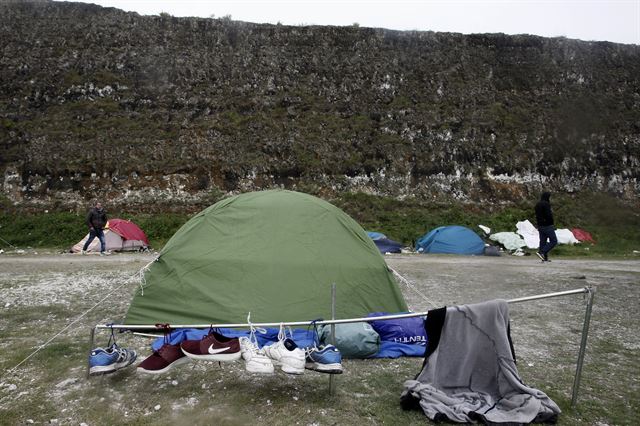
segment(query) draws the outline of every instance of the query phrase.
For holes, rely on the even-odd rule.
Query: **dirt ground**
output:
[[[327,378],[308,375],[293,379],[282,375],[272,378],[256,378],[243,372],[242,366],[193,366],[167,377],[140,379],[132,368],[91,380],[85,377],[89,330],[95,324],[121,321],[137,284],[137,271],[153,259],[153,254],[118,254],[106,257],[53,254],[0,255],[0,414],[0,424],[224,424],[244,424],[257,420],[271,424],[423,424],[429,422],[421,412],[403,412],[397,404],[403,381],[413,377],[419,370],[422,359],[376,360],[347,360],[335,396],[326,396]],[[592,286],[596,293],[578,404],[575,410],[569,406],[586,304],[583,295],[572,295],[510,305],[512,333],[521,376],[526,383],[544,391],[563,408],[559,424],[619,425],[636,424],[640,414],[640,261],[558,259],[544,264],[531,257],[480,257],[417,255],[386,255],[387,264],[404,278],[399,284],[412,311],[423,311],[446,305],[473,303],[496,298],[509,299]],[[139,351],[141,360],[149,353],[147,339],[124,334],[119,341]],[[57,337],[29,359],[24,360],[53,336]],[[97,338],[104,345],[105,335]]]

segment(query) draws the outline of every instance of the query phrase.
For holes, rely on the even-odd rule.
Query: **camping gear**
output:
[[[576,239],[581,242],[589,242],[593,244],[597,243],[596,242],[588,231],[578,228],[572,228],[571,231]]]
[[[501,255],[499,249],[495,246],[486,245],[484,249],[484,255],[487,256],[491,256],[498,257]]]
[[[461,226],[441,226],[431,231],[419,239],[416,244],[416,250],[420,253],[439,253],[456,254],[479,255],[483,254],[485,245],[481,238],[473,231],[468,228]]]
[[[335,345],[338,349],[344,358],[357,358],[361,359],[371,357],[378,353],[380,345],[380,337],[370,324],[363,322],[356,323],[335,324]],[[327,325],[321,327],[319,333],[319,337],[321,344],[327,345],[334,340],[331,331],[331,326]]]
[[[390,239],[385,236],[387,235],[377,232],[367,231],[367,235],[373,240],[380,253],[384,254],[389,253],[401,253],[403,245],[400,243]]]
[[[499,243],[505,247],[505,249],[512,251],[526,246],[526,242],[520,235],[513,232],[500,232],[489,235],[489,240],[495,241]]]
[[[400,243],[387,238],[383,238],[381,239],[374,240],[375,245],[382,254],[391,253],[401,253],[403,245]]]
[[[491,229],[489,227],[482,225],[478,225],[479,228],[483,231],[485,235],[490,235],[491,233]]]
[[[406,344],[389,341],[381,341],[379,351],[373,356],[370,358],[397,358],[406,356],[407,357],[424,357],[426,346],[418,344]]]
[[[404,408],[420,407],[431,420],[467,423],[479,422],[485,424],[527,424],[531,422],[555,422],[560,411],[559,407],[543,392],[525,385],[519,377],[509,333],[509,312],[506,300],[497,300],[470,305],[455,306],[429,312],[426,327],[430,339],[423,368],[415,380],[407,380],[401,401]]]
[[[524,221],[520,221],[516,223],[517,233],[522,236],[525,242],[527,248],[532,249],[537,249],[539,246],[539,235],[538,231],[535,227],[528,219]]]
[[[556,232],[556,236],[558,241],[558,244],[569,244],[571,245],[580,243],[580,242],[569,229],[558,229],[554,232]]]
[[[372,240],[376,241],[377,240],[386,239],[387,237],[386,235],[378,232],[368,231],[367,230],[367,234]]]
[[[378,249],[362,228],[343,211],[325,201],[307,194],[282,190],[272,190],[242,194],[223,200],[197,214],[178,230],[165,246],[158,257],[147,269],[143,286],[137,290],[125,318],[125,324],[151,324],[162,323],[185,324],[242,322],[249,312],[257,322],[299,321],[331,317],[331,285],[336,283],[337,299],[336,317],[341,318],[361,317],[372,311],[406,311],[406,303]]]
[[[379,334],[382,341],[391,341],[399,343],[427,345],[427,337],[424,326],[424,318],[418,317],[412,317],[410,318],[402,318],[390,320],[376,321],[371,321],[370,323],[374,330]],[[374,317],[388,315],[390,313],[380,312],[376,312],[368,315],[368,317]]]
[[[516,232],[522,236],[528,248],[533,249],[539,248],[539,232],[531,222],[527,220],[523,221],[517,222],[516,227],[519,230]],[[568,229],[556,229],[555,233],[559,244],[575,244],[580,242],[574,236],[572,232]]]
[[[130,221],[122,219],[110,219],[104,229],[105,246],[105,250],[110,251],[136,251],[146,249],[149,245],[148,239],[144,232],[134,223]],[[77,253],[81,252],[83,247],[89,237],[89,233],[85,237],[71,248],[72,252]],[[100,242],[96,237],[86,250],[95,252],[100,251]]]

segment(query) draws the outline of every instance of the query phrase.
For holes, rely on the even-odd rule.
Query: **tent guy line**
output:
[[[413,285],[409,280],[402,276],[402,275],[392,268],[389,268],[394,275],[404,284],[409,288],[419,295],[426,302],[433,308],[436,308],[436,304],[433,302],[428,298]]]
[[[44,343],[36,348],[36,350],[31,353],[11,369],[7,370],[5,374],[2,375],[13,373],[17,368],[34,356],[40,351],[45,348],[54,340],[94,309],[102,304],[107,299],[126,284],[130,282],[130,280],[144,273],[144,271],[155,259],[153,261],[141,268],[141,269],[130,276],[120,285],[115,288],[96,303],[53,336]]]

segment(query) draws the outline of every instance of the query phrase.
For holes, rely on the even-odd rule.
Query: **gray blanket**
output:
[[[406,381],[404,393],[419,399],[420,407],[430,419],[460,422],[507,423],[554,422],[560,412],[559,408],[545,393],[524,384],[519,377],[511,349],[508,335],[509,313],[506,301],[497,300],[484,303],[447,308],[438,346],[427,359],[423,369],[416,379]]]

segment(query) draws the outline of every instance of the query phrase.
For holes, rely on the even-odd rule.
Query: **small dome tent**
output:
[[[148,239],[144,232],[134,223],[130,221],[122,219],[110,219],[107,223],[104,232],[106,250],[111,251],[135,251],[147,248],[149,245]],[[72,252],[77,253],[81,252],[82,248],[89,237],[88,233],[83,239],[74,245],[71,249]],[[86,250],[96,252],[100,251],[100,242],[98,238],[95,238]]]
[[[416,244],[416,250],[420,253],[441,253],[452,254],[483,255],[485,245],[482,239],[474,232],[468,228],[461,226],[442,226],[434,229],[419,239]]]
[[[367,235],[372,239],[379,250],[382,254],[391,253],[401,253],[403,245],[400,243],[390,239],[385,235],[381,233],[372,231],[367,231]]]
[[[254,322],[302,321],[331,316],[331,285],[336,284],[336,314],[338,318],[360,317],[376,311],[397,312],[407,310],[406,304],[381,254],[362,228],[344,212],[331,204],[310,195],[283,190],[244,193],[221,201],[194,216],[174,234],[145,274],[145,285],[135,293],[125,319],[125,324],[145,324],[168,323],[180,324],[245,322],[249,312]]]

